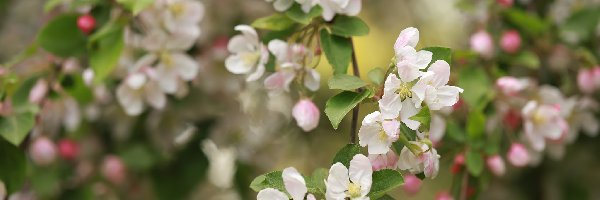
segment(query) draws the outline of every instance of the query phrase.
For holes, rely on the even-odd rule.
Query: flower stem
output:
[[[357,127],[359,110],[360,104],[357,105],[357,106],[353,108],[352,117],[351,127],[350,136],[350,143],[354,144],[356,143]],[[356,56],[356,53],[354,45],[352,38],[350,38],[350,42],[352,50],[352,63],[353,73],[356,77],[360,78],[360,74]],[[362,88],[359,88],[355,91],[359,92],[362,92]]]

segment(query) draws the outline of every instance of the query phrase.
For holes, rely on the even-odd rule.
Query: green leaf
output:
[[[359,93],[347,91],[344,91],[330,98],[326,103],[325,112],[331,122],[334,129],[337,129],[340,123],[347,113],[355,107],[372,93],[368,90],[364,90],[363,92]]]
[[[74,14],[64,14],[56,17],[45,26],[39,33],[37,37],[37,41],[42,48],[49,52],[61,57],[69,57],[83,55],[86,51],[86,37],[83,32],[80,31],[77,26],[77,21],[78,15]]]
[[[484,165],[484,163],[483,156],[478,152],[472,150],[466,152],[466,165],[469,172],[474,176],[478,176],[482,173]]]
[[[370,193],[369,194],[370,199],[377,199],[383,196],[388,192],[397,187],[401,186],[404,182],[403,178],[400,172],[390,169],[385,169],[373,172],[372,179],[373,181]]]
[[[351,160],[352,160],[354,156],[361,153],[361,149],[359,145],[355,144],[348,144],[345,146],[337,152],[334,158],[332,163],[334,164],[338,162],[342,163],[344,166],[349,167],[349,164]]]
[[[333,68],[335,74],[346,74],[348,66],[351,60],[352,50],[351,39],[333,35],[331,35],[326,29],[322,29],[320,34],[320,38],[321,46],[329,63]]]
[[[315,6],[308,12],[310,13],[304,13],[304,11],[302,10],[300,5],[295,3],[289,10],[285,12],[285,15],[291,19],[297,22],[305,25],[309,24],[314,17],[320,16],[322,12],[322,8],[319,6]]]
[[[4,183],[6,187],[7,194],[10,194],[19,190],[20,190],[24,183],[26,174],[26,160],[25,153],[21,150],[15,146],[0,138],[0,178]]]
[[[421,123],[420,127],[424,127],[428,129],[430,126],[431,118],[431,114],[429,108],[426,106],[424,106],[417,114],[409,118],[412,120],[413,120],[417,121]]]
[[[100,30],[98,34],[102,33],[101,36],[94,37],[95,41],[94,46],[91,51],[90,56],[90,64],[95,73],[94,79],[94,83],[99,83],[103,81],[114,69],[117,65],[124,47],[123,34],[123,27],[118,25],[117,24],[114,28],[110,28],[111,31],[104,32]]]
[[[470,106],[475,106],[479,104],[477,103],[483,99],[488,94],[488,90],[492,87],[490,81],[487,76],[486,72],[481,68],[473,67],[469,67],[463,69],[460,73],[458,82],[458,86],[464,89],[462,96],[466,103]]]
[[[397,155],[400,155],[401,152],[404,147],[404,144],[403,143],[399,141],[396,141],[392,143],[392,148]]]
[[[307,184],[308,192],[314,195],[319,195],[324,196],[326,189],[325,180],[327,179],[328,175],[328,169],[322,168],[318,168],[313,172],[312,176],[307,179]]]
[[[78,103],[85,104],[92,102],[95,99],[91,90],[85,83],[81,74],[75,74],[73,75],[66,75],[62,78],[61,83],[62,86],[65,90],[68,93],[77,100]]]
[[[292,20],[285,15],[278,13],[269,16],[261,18],[255,20],[251,25],[256,28],[275,31],[282,31],[294,25],[295,21]]]
[[[328,85],[330,89],[335,89],[346,90],[351,91],[364,86],[368,84],[361,79],[355,76],[348,75],[344,74],[336,74],[330,79],[329,80]]]
[[[138,14],[143,10],[154,3],[154,0],[117,0],[117,2],[121,4],[126,8],[133,13],[134,16]]]
[[[510,59],[513,64],[513,65],[526,67],[532,69],[537,69],[540,67],[541,63],[539,58],[536,54],[531,51],[522,51],[522,52],[516,55],[516,57],[511,57]]]
[[[483,137],[485,132],[485,116],[481,111],[473,110],[469,113],[469,115],[467,121],[467,133],[470,139],[474,141]]]
[[[386,194],[381,197],[376,200],[396,200],[394,198],[387,194]]]
[[[266,188],[272,188],[276,189],[280,191],[286,191],[285,188],[282,177],[282,171],[274,171],[263,175],[261,175],[257,177],[251,182],[250,187],[252,189],[256,192]]]
[[[597,7],[587,7],[589,8],[584,8],[575,12],[559,27],[561,37],[565,40],[571,42],[577,42],[586,41],[593,37],[597,26],[600,19],[600,9]]]
[[[13,95],[11,99],[12,101],[12,106],[13,110],[23,111],[24,110],[33,106],[37,106],[32,104],[29,100],[29,96],[30,92],[32,89],[36,84],[38,80],[38,76],[33,76],[23,82],[18,88]]]
[[[47,13],[63,2],[63,0],[48,0],[44,5],[44,13]]]
[[[122,153],[121,151],[119,155],[122,159],[125,165],[130,169],[137,171],[144,171],[148,170],[152,168],[156,162],[153,152],[146,146],[142,144],[135,144],[128,146]]]
[[[333,23],[330,27],[332,32],[332,34],[344,37],[361,36],[367,35],[369,32],[369,27],[364,21],[357,17],[342,15],[338,15]]]
[[[452,56],[452,51],[450,48],[442,47],[427,47],[422,49],[423,50],[429,51],[433,53],[431,62],[428,64],[430,65],[434,63],[435,61],[439,60],[443,60],[447,62],[448,64],[452,64],[451,60]]]
[[[25,139],[29,132],[33,127],[35,123],[35,115],[31,112],[25,112],[23,113],[16,113],[13,115],[0,118],[0,135],[9,142],[15,146],[19,146],[24,139]]]
[[[377,85],[380,85],[384,83],[385,75],[385,71],[382,69],[378,67],[377,67],[375,68],[374,68],[369,71],[367,77],[368,75],[369,80]]]
[[[528,13],[520,9],[512,8],[508,9],[503,13],[505,18],[512,24],[525,33],[533,37],[538,36],[545,32],[549,28],[549,24],[536,15]]]
[[[466,140],[466,137],[464,132],[462,128],[454,121],[448,121],[447,124],[447,130],[448,136],[452,139],[457,142],[462,143]]]

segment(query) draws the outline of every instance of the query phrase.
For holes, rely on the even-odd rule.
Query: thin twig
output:
[[[353,109],[351,126],[350,137],[350,143],[354,144],[356,143],[357,127],[358,120],[359,108],[360,104],[359,104]],[[356,54],[353,41],[351,37],[350,39],[350,43],[352,48],[352,64],[354,77],[355,76],[360,78],[360,74],[358,65],[356,57]],[[362,88],[359,88],[355,91],[359,92],[362,92]]]

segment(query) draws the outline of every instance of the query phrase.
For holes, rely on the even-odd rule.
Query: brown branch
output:
[[[359,108],[360,104],[358,104],[354,109],[353,107],[352,118],[350,136],[350,143],[354,144],[356,143],[357,127],[358,120]],[[360,78],[360,74],[358,65],[356,57],[356,52],[354,46],[354,44],[352,38],[350,38],[350,42],[352,49],[352,65],[354,77],[355,76]],[[357,92],[362,92],[362,88],[358,88],[360,89],[357,89]]]

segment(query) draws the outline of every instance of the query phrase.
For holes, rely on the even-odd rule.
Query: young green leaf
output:
[[[331,122],[334,129],[338,128],[339,124],[349,111],[351,110],[371,94],[370,90],[364,90],[363,92],[359,93],[347,91],[344,91],[330,98],[326,103],[325,112]]]
[[[470,112],[467,121],[467,127],[466,127],[469,138],[472,141],[480,139],[484,135],[485,131],[485,115],[480,111],[475,110]]]
[[[545,32],[549,28],[549,24],[536,15],[534,14],[528,13],[523,10],[519,9],[512,8],[506,10],[503,14],[506,19],[520,30],[524,32],[533,37],[538,36]]]
[[[466,152],[466,165],[469,172],[474,176],[478,176],[482,173],[484,165],[484,163],[483,156],[478,152],[472,150]]]
[[[359,145],[355,144],[348,144],[345,146],[337,152],[334,158],[332,163],[334,164],[338,162],[342,163],[344,166],[349,167],[350,162],[354,156],[354,155],[359,154],[361,153],[361,149]]]
[[[348,75],[344,74],[336,74],[328,81],[328,85],[330,89],[335,89],[346,90],[351,91],[364,86],[368,84],[361,79],[355,76]]]
[[[325,180],[327,179],[328,175],[328,169],[322,168],[317,168],[313,173],[311,177],[307,177],[307,184],[308,192],[314,195],[320,196],[324,196],[326,189]]]
[[[426,50],[431,52],[433,53],[431,62],[428,64],[430,65],[436,61],[439,60],[443,60],[450,64],[452,64],[451,60],[452,56],[452,51],[450,48],[442,47],[427,47],[422,49],[422,50]]]
[[[381,197],[376,200],[396,200],[394,198],[387,194],[386,194]]]
[[[385,77],[385,71],[382,69],[378,67],[376,67],[369,71],[367,75],[370,81],[377,85],[379,85],[383,84]]]
[[[282,171],[274,171],[263,175],[261,175],[257,177],[251,182],[250,187],[252,189],[256,192],[266,188],[273,188],[282,191],[286,191],[285,188],[283,181],[282,175]]]
[[[289,18],[285,15],[278,13],[269,16],[261,18],[255,20],[251,25],[256,28],[275,31],[282,31],[287,29],[294,25],[295,22]]]
[[[82,31],[78,30],[77,23],[78,15],[74,14],[64,14],[56,17],[45,26],[39,33],[37,37],[37,41],[44,50],[61,57],[68,57],[79,56],[86,52],[86,38]]]
[[[154,0],[117,0],[117,2],[121,4],[127,9],[131,12],[132,12],[134,16],[138,14],[143,10],[154,3]]]
[[[457,142],[462,143],[466,140],[466,137],[464,132],[462,128],[454,121],[448,121],[447,124],[447,133],[449,137],[450,138]]]
[[[24,139],[25,139],[29,132],[33,127],[35,123],[35,115],[31,112],[24,112],[22,113],[16,113],[13,115],[0,118],[0,135],[7,141],[16,146],[19,146]]]
[[[522,51],[514,57],[510,57],[508,58],[513,65],[526,67],[530,69],[536,69],[540,68],[541,62],[538,56],[534,52],[530,51]]]
[[[481,99],[488,93],[490,87],[492,87],[490,81],[487,76],[486,72],[481,68],[473,67],[469,67],[463,69],[460,73],[458,82],[458,86],[464,89],[462,96],[466,103],[470,106],[476,106]]]
[[[333,68],[335,74],[346,74],[349,63],[350,64],[352,52],[352,48],[350,39],[330,34],[327,30],[323,29],[320,34],[320,38],[321,46],[329,63]]]
[[[377,171],[373,172],[372,179],[373,181],[369,195],[370,199],[377,199],[383,196],[388,192],[397,187],[398,187],[404,183],[403,177],[402,177],[401,173],[395,170],[389,169],[384,169]]]
[[[417,121],[421,123],[420,127],[424,127],[429,128],[430,126],[431,118],[431,114],[429,108],[426,106],[424,106],[417,114],[409,118],[412,120],[413,120]]]
[[[589,8],[584,8],[573,13],[559,28],[560,34],[566,41],[572,41],[566,38],[574,38],[577,40],[573,42],[577,42],[586,41],[593,37],[600,19],[600,7],[587,7]]]
[[[335,20],[331,26],[332,34],[344,37],[361,36],[367,35],[369,32],[369,27],[364,21],[357,17],[352,16],[340,15],[335,18]]]
[[[124,43],[122,29],[123,27],[119,26],[112,31],[108,33],[106,33],[101,37],[97,39],[97,43],[91,51],[90,56],[90,63],[91,67],[94,71],[94,83],[99,83],[103,81],[113,70],[116,67],[124,47]]]
[[[310,13],[304,13],[304,12],[299,4],[294,4],[289,10],[285,12],[285,15],[291,19],[297,22],[305,25],[309,24],[314,17],[320,16],[322,12],[322,8],[320,6],[316,6],[312,8],[309,12]]]
[[[0,138],[0,179],[5,183],[6,189],[6,193],[10,194],[17,191],[21,189],[25,180],[26,172],[26,158],[24,152],[15,146]]]
[[[392,148],[397,155],[400,155],[401,151],[404,147],[404,143],[403,145],[402,142],[398,141],[396,141],[392,143]]]

